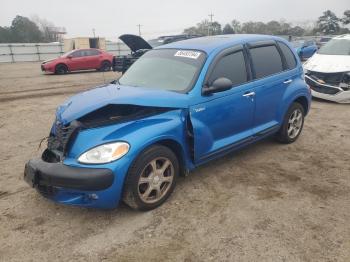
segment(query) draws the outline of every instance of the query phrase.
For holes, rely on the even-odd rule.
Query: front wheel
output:
[[[63,64],[60,64],[56,66],[55,70],[55,74],[62,75],[67,73],[68,71],[68,70],[67,66]]]
[[[167,147],[159,145],[154,145],[142,152],[133,163],[128,173],[124,188],[123,201],[128,205],[134,209],[146,211],[156,208],[165,202],[175,188],[176,182],[179,172],[179,164],[176,155]]]
[[[294,102],[290,107],[287,112],[284,118],[283,124],[282,124],[281,128],[277,134],[277,138],[280,142],[285,143],[292,143],[297,140],[302,130],[304,122],[304,118],[305,114],[304,109],[302,105],[296,102]]]

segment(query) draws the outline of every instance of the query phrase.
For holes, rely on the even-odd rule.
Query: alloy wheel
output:
[[[146,203],[151,204],[160,201],[167,193],[171,187],[174,179],[174,167],[171,161],[167,158],[161,157],[163,158],[157,158],[151,161],[146,165],[141,174],[138,183],[138,192],[141,199]]]
[[[303,114],[300,109],[295,109],[291,115],[288,121],[288,129],[287,127],[288,136],[292,139],[293,139],[298,136],[301,130],[303,122]]]

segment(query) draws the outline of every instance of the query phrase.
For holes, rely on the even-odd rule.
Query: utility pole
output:
[[[143,25],[139,24],[137,25],[139,32],[139,36],[141,36],[141,26]]]
[[[212,12],[208,15],[210,18],[210,23],[208,27],[208,35],[210,35],[210,29],[212,26],[214,14]]]
[[[92,30],[94,38],[95,38],[95,28],[92,29]]]

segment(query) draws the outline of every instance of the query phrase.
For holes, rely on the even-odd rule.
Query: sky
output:
[[[198,1],[182,0],[171,1],[151,0],[146,1],[90,0],[62,0],[58,1],[48,0],[0,0],[0,26],[10,26],[12,20],[17,14],[31,18],[36,15],[53,23],[57,26],[65,27],[67,31],[67,37],[92,36],[94,28],[97,37],[105,37],[110,40],[116,40],[119,35],[126,33],[138,34],[137,24],[141,24],[141,32],[143,37],[149,39],[162,35],[182,33],[183,29],[194,25],[204,19],[209,19],[209,14],[214,14],[213,20],[217,21],[222,24],[228,23],[234,19],[244,22],[251,21],[260,21],[264,22],[283,19],[296,23],[306,21],[316,20],[325,10],[329,9],[341,17],[344,11],[350,8],[350,0],[295,0],[291,1],[281,0],[245,0],[241,1],[225,0],[217,0],[213,1],[205,0]]]

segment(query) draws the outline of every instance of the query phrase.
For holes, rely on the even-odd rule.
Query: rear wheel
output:
[[[60,75],[65,74],[69,71],[68,70],[67,66],[63,64],[60,64],[56,66],[55,69],[55,73]]]
[[[138,210],[150,210],[159,206],[165,202],[175,188],[177,178],[179,171],[179,165],[176,155],[168,148],[160,145],[156,145],[147,149],[140,154],[130,169],[127,176],[124,190],[123,199],[124,202],[131,207]]]
[[[99,71],[104,72],[110,71],[111,69],[111,63],[108,61],[103,61],[99,70]]]
[[[280,142],[285,143],[292,143],[297,140],[302,130],[304,122],[304,118],[305,114],[304,109],[302,105],[296,102],[294,102],[290,107],[287,112],[284,118],[284,121],[281,127],[281,128],[277,134],[277,138]]]

